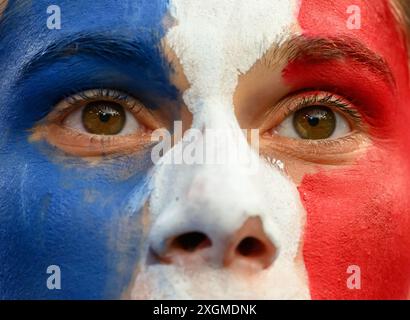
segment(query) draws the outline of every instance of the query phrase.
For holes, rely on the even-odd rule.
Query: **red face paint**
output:
[[[284,72],[284,78],[295,91],[305,88],[336,90],[354,101],[362,115],[374,143],[365,156],[354,165],[305,176],[299,188],[301,198],[307,213],[303,253],[308,275],[312,299],[406,299],[409,292],[410,278],[410,141],[409,127],[410,115],[407,55],[404,38],[386,0],[303,0],[298,21],[305,37],[335,37],[344,35],[355,38],[384,59],[391,69],[395,82],[395,87],[391,88],[368,69],[350,61],[326,62],[303,60],[291,62]],[[346,23],[348,18],[347,7],[357,4],[361,9],[361,30],[348,30]],[[349,289],[347,285],[347,268],[355,264],[361,268],[361,290]]]

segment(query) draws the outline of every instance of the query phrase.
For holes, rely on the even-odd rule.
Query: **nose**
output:
[[[267,269],[273,262],[277,253],[277,249],[264,231],[262,220],[258,217],[251,217],[246,220],[239,229],[222,237],[218,234],[213,234],[212,230],[207,232],[203,230],[198,229],[178,234],[172,234],[166,239],[161,239],[160,242],[165,244],[164,249],[160,251],[155,249],[155,246],[151,246],[151,251],[158,260],[163,263],[178,264],[188,264],[198,260],[205,261],[228,268],[235,267],[243,269]]]

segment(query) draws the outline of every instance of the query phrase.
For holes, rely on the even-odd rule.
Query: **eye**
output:
[[[143,124],[138,121],[133,111],[143,108],[142,104],[130,97],[122,95],[113,92],[107,91],[105,96],[101,94],[96,96],[92,92],[88,92],[79,96],[74,96],[69,99],[74,106],[78,105],[74,111],[68,113],[63,121],[63,125],[74,129],[81,132],[97,135],[124,135],[131,134],[138,130],[143,130]]]
[[[51,144],[61,149],[67,153],[79,156],[95,156],[115,153],[134,152],[151,143],[150,138],[152,131],[162,127],[162,121],[158,118],[137,99],[125,93],[109,89],[95,89],[78,93],[63,100],[55,106],[54,110],[35,129],[35,136],[44,138]]]
[[[319,97],[310,97],[301,101],[296,110],[286,117],[286,119],[273,130],[275,134],[289,138],[311,140],[315,140],[336,139],[348,135],[352,130],[348,120],[345,115],[342,114],[342,111],[336,111],[339,107],[343,111],[348,107],[341,103],[340,99],[332,100],[327,95],[324,99]]]
[[[123,107],[117,103],[106,101],[96,101],[88,104],[83,108],[82,113],[82,123],[86,130],[91,133],[95,134],[110,135],[114,135],[119,133],[123,130],[126,120],[126,114]]]
[[[293,126],[295,130],[300,137],[304,139],[324,139],[328,138],[332,135],[335,130],[336,126],[336,117],[332,110],[326,107],[316,106],[312,106],[301,109],[294,113],[293,118]]]
[[[366,123],[360,113],[359,105],[339,95],[324,91],[304,91],[286,97],[271,107],[270,112],[266,113],[260,128],[261,137],[260,144],[260,154],[268,159],[274,159],[279,154],[312,163],[333,165],[338,164],[350,163],[355,155],[364,150],[371,144],[371,140]]]
[[[142,125],[137,121],[132,113],[120,104],[115,102],[103,100],[90,102],[67,115],[63,122],[63,125],[78,130],[76,131],[97,135],[124,135],[133,133],[137,130],[142,129]]]

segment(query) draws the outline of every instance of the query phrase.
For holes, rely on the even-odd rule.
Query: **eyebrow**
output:
[[[287,41],[282,45],[267,53],[262,60],[265,65],[271,67],[281,61],[286,61],[290,63],[297,61],[305,61],[308,63],[317,63],[341,59],[349,59],[364,66],[377,75],[393,88],[395,85],[395,80],[392,72],[388,64],[382,57],[371,50],[359,41],[350,37],[332,37],[326,38],[316,37],[312,38],[304,36],[297,36]]]
[[[153,45],[157,42],[154,37],[148,40],[142,41],[136,38],[132,39],[124,36],[109,36],[100,33],[96,34],[83,34],[73,35],[55,42],[36,53],[22,68],[22,77],[23,79],[42,68],[51,64],[73,56],[84,55],[110,61],[122,62],[126,61],[131,66],[133,64],[140,67],[149,67],[155,61],[160,61],[165,65],[165,61],[162,57],[159,46]]]

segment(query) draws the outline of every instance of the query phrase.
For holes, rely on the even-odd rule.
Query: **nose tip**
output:
[[[264,269],[270,266],[273,262],[277,251],[275,246],[265,233],[263,229],[263,225],[260,218],[249,218],[239,229],[231,235],[225,238],[225,242],[217,241],[212,241],[212,235],[199,231],[187,232],[170,238],[167,242],[166,248],[161,255],[155,254],[163,263],[172,263],[176,262],[189,263],[193,261],[193,258],[201,257],[206,260],[221,260],[218,262],[227,268],[236,266],[240,266],[241,268]]]

